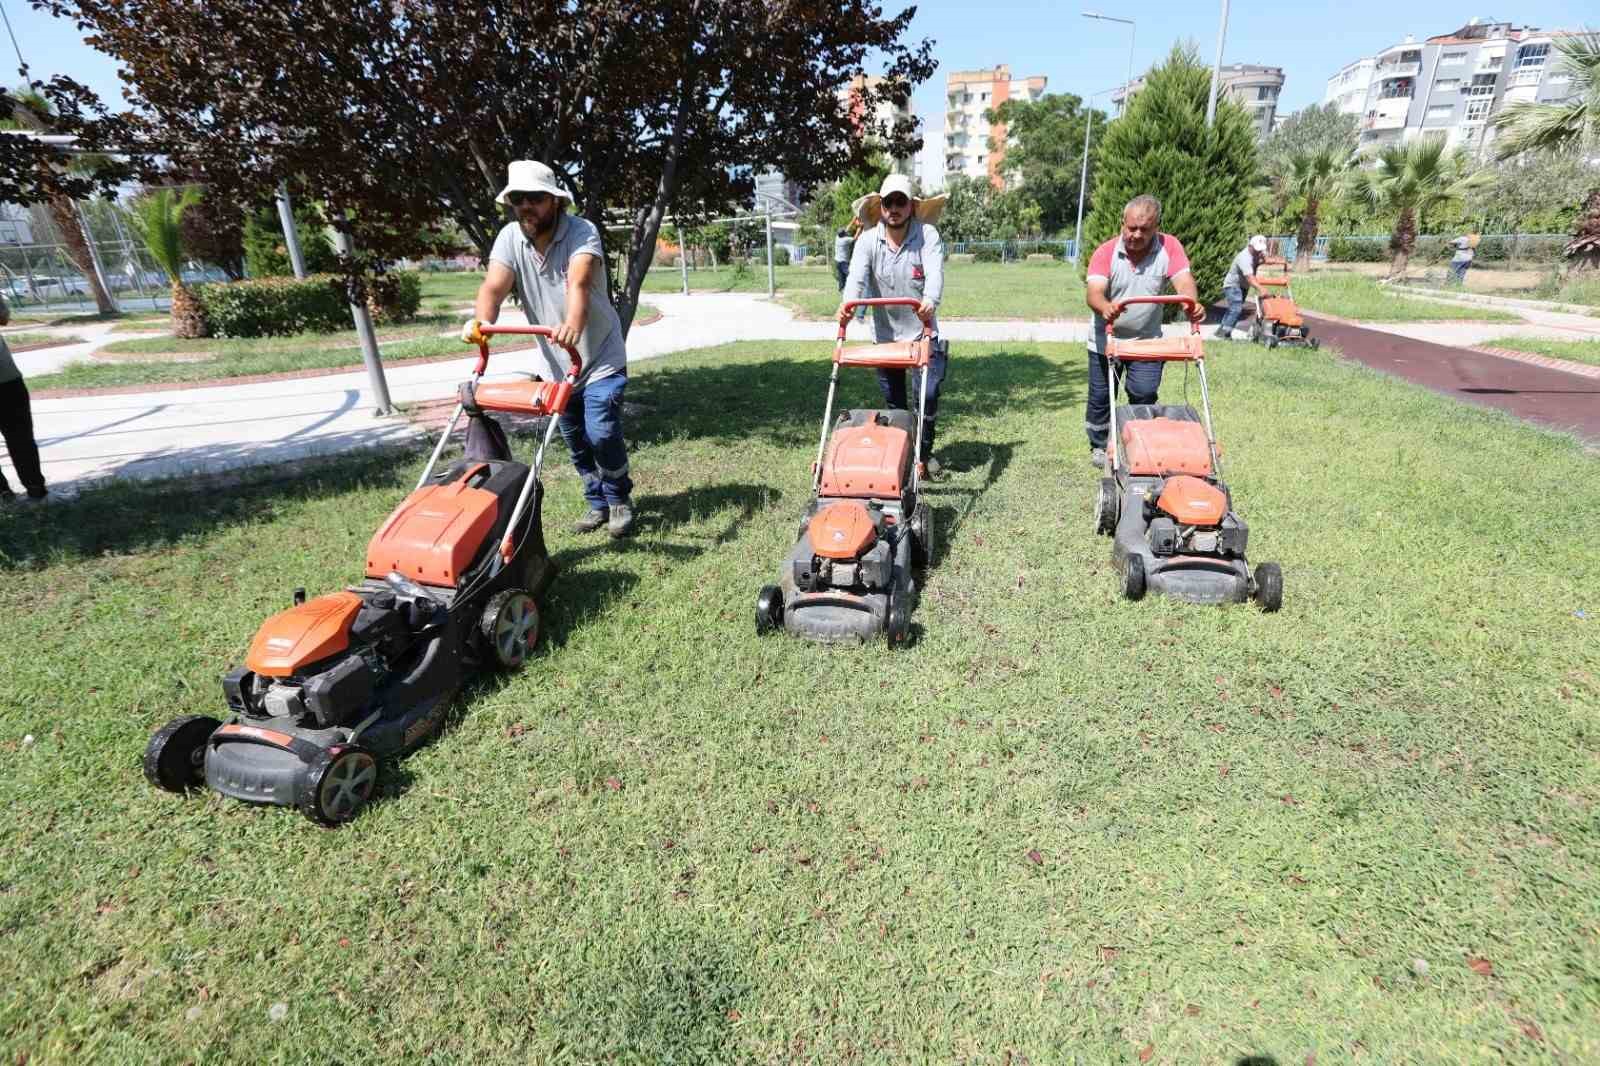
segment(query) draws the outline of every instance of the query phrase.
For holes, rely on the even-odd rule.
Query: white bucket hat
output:
[[[1253,250],[1265,254],[1268,249],[1268,239],[1263,235],[1258,234],[1251,237],[1248,243],[1248,247]]]
[[[947,201],[947,197],[943,195],[919,199],[913,194],[910,177],[897,173],[890,173],[883,180],[878,191],[859,198],[852,204],[855,216],[865,228],[875,226],[881,218],[881,201],[895,192],[905,196],[911,201],[914,216],[920,221],[933,222],[939,217]]]
[[[543,192],[568,201],[572,200],[571,193],[559,185],[552,169],[544,163],[531,160],[516,160],[509,164],[507,185],[496,198],[497,203],[509,206],[509,194],[513,192]]]

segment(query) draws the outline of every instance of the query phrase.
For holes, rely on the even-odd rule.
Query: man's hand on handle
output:
[[[1186,313],[1191,322],[1197,329],[1204,324],[1206,317],[1206,308],[1197,301],[1188,305]]]
[[[853,308],[848,307],[847,302],[841,302],[836,314],[836,318],[839,325],[843,326],[847,325],[851,317],[854,312]]]
[[[582,326],[577,326],[569,322],[565,322],[552,328],[551,339],[561,346],[576,349],[582,330]]]
[[[917,316],[926,324],[931,322],[935,309],[935,305],[930,301],[925,299],[920,301],[916,309]]]
[[[461,333],[461,340],[467,344],[483,344],[487,339],[481,332],[480,327],[484,324],[476,317],[470,319],[465,323]]]

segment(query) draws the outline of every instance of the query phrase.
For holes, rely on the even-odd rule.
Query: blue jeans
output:
[[[1086,403],[1085,427],[1091,448],[1104,448],[1108,437],[1112,397],[1107,378],[1107,365],[1104,355],[1091,350],[1088,354],[1088,391]],[[1122,364],[1119,382],[1126,390],[1129,402],[1133,404],[1152,404],[1156,402],[1162,375],[1163,362],[1132,362]]]
[[[1471,260],[1455,262],[1454,260],[1450,265],[1450,269],[1453,282],[1458,285],[1464,285],[1465,276],[1472,262]]]
[[[1227,304],[1227,309],[1219,323],[1219,332],[1229,332],[1235,327],[1243,313],[1244,305],[1244,292],[1238,287],[1225,287],[1223,291]]]
[[[926,407],[923,413],[922,440],[922,453],[925,458],[932,454],[939,395],[946,372],[948,357],[948,344],[937,337],[932,342],[932,352],[927,370],[928,377]],[[910,410],[907,386],[907,373],[904,369],[894,370],[879,369],[877,373],[881,392],[887,407],[894,410]],[[911,391],[920,397],[922,371],[911,371]]]
[[[629,476],[629,466],[622,430],[622,408],[627,376],[624,371],[590,382],[573,393],[559,421],[559,427],[571,453],[574,465],[583,480],[585,498],[592,508],[603,509],[630,501],[633,484]]]

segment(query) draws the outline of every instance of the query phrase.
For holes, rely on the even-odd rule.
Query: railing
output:
[[[1482,234],[1477,251],[1479,259],[1498,261],[1505,259],[1559,258],[1561,251],[1572,238],[1566,234]],[[1380,245],[1386,248],[1390,238],[1387,234],[1373,235],[1318,235],[1311,257],[1313,261],[1327,261],[1331,242],[1335,240],[1358,245]],[[1269,249],[1292,262],[1297,257],[1298,243],[1296,234],[1269,238]],[[1418,235],[1415,254],[1419,255],[1449,244],[1458,234],[1436,235]]]

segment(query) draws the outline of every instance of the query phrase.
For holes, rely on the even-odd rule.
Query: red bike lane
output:
[[[1404,337],[1369,328],[1306,314],[1320,343],[1359,363],[1456,399],[1504,411],[1551,428],[1571,432],[1593,441],[1600,441],[1600,380],[1508,359],[1481,352]]]

